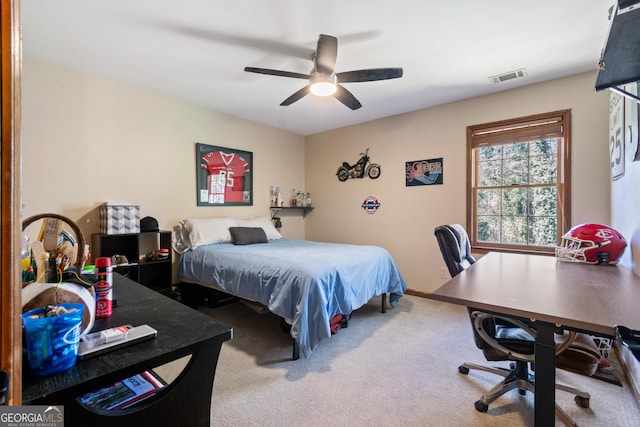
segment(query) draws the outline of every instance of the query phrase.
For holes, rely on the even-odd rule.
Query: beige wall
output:
[[[622,264],[634,269],[635,273],[640,275],[640,175],[640,161],[631,161],[629,153],[625,152],[625,167],[624,174],[621,178],[611,182],[612,226],[622,234],[629,244],[622,258]],[[638,124],[638,104],[626,98],[624,109],[626,113],[625,128],[629,127],[631,120]],[[632,152],[629,140],[625,138],[625,150]],[[637,137],[637,124],[632,133]],[[633,90],[630,86],[626,90]]]
[[[627,152],[632,147],[629,143],[629,139],[625,139],[625,171],[623,177],[611,182],[611,198],[612,220],[611,225],[622,234],[628,242],[628,246],[621,260],[621,264],[632,269],[636,274],[640,275],[640,193],[639,189],[640,183],[640,161],[631,161]],[[625,361],[631,381],[630,387],[637,396],[640,391],[640,364],[633,356],[630,350],[625,347],[619,346],[620,358]],[[640,105],[625,98],[625,129],[633,121],[638,122],[638,111]],[[633,132],[638,139],[638,128],[634,127]],[[633,87],[627,86],[624,88],[633,92]],[[622,325],[632,327],[631,325]]]
[[[85,74],[25,57],[23,68],[23,217],[44,212],[58,212],[78,222],[87,236],[98,231],[96,207],[107,200],[141,205],[141,216],[156,216],[162,229],[171,229],[179,220],[188,217],[268,215],[270,184],[280,184],[286,200],[292,187],[311,192],[316,209],[303,220],[299,215],[282,213],[285,237],[383,246],[391,252],[412,290],[429,293],[445,281],[439,277],[443,263],[433,236],[433,228],[440,223],[465,222],[466,148],[465,134],[468,125],[567,108],[573,109],[573,223],[592,221],[610,223],[610,184],[608,178],[608,94],[593,94],[594,72],[400,115],[355,126],[304,137]],[[195,199],[195,142],[247,150],[254,153],[254,207],[197,207]],[[444,157],[444,186],[404,187],[404,161]],[[372,161],[382,164],[381,178],[339,182],[335,174],[342,161],[356,162],[360,152],[369,147]],[[383,203],[376,215],[365,214],[359,205],[371,194]]]
[[[380,245],[391,252],[410,288],[415,291],[429,293],[446,281],[439,276],[444,265],[433,234],[434,226],[445,223],[465,223],[466,207],[466,126],[475,124],[564,109],[572,109],[572,181],[572,223],[593,222],[610,223],[610,197],[608,159],[608,94],[593,92],[595,73],[587,73],[574,76],[413,112],[354,126],[313,135],[306,138],[306,183],[317,209],[305,220],[307,239]],[[404,169],[406,161],[437,158],[443,157],[444,184],[435,186],[406,187]],[[381,164],[381,177],[374,180],[367,178],[339,182],[335,174],[342,161],[353,163],[366,148],[370,148],[371,161]],[[368,195],[376,196],[382,205],[374,215],[366,214],[360,206]]]
[[[105,201],[120,201],[140,206],[141,216],[154,216],[161,228],[170,230],[180,219],[196,217],[269,215],[269,186],[276,183],[286,188],[302,188],[304,184],[304,140],[301,136],[210,110],[26,57],[23,63],[22,113],[23,217],[46,212],[58,213],[77,221],[89,240],[91,233],[98,232],[97,207]],[[250,207],[196,207],[195,146],[196,142],[250,151],[254,154],[254,205]],[[304,238],[304,222],[299,215],[283,220],[282,235],[295,238]]]

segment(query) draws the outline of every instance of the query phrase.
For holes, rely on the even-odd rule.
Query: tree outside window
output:
[[[570,173],[569,162],[570,132],[570,110],[561,111],[468,127],[469,190],[468,195],[468,227],[473,250],[497,250],[532,253],[553,253],[556,245],[563,233],[567,231],[570,217]]]

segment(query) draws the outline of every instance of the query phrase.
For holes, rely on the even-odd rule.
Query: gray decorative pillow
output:
[[[245,245],[259,243],[269,243],[265,232],[263,228],[259,227],[230,227],[229,230],[231,237],[232,243],[236,245]]]

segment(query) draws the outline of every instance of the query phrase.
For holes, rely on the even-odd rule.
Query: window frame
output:
[[[489,242],[477,242],[477,202],[476,198],[478,177],[478,171],[476,165],[477,160],[473,150],[490,145],[501,145],[553,137],[558,137],[557,156],[557,216],[556,245],[560,240],[562,235],[569,230],[571,222],[571,111],[568,109],[470,126],[467,127],[467,229],[469,233],[471,247],[474,252],[483,253],[493,251],[551,255],[555,253],[555,248],[543,246],[510,244]]]

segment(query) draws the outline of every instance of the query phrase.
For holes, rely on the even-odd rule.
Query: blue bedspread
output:
[[[179,262],[178,276],[181,281],[210,285],[233,295],[263,304],[272,312],[284,318],[291,326],[291,336],[296,340],[303,355],[307,358],[321,340],[331,336],[329,321],[335,314],[348,314],[364,305],[372,297],[390,292],[390,305],[395,306],[406,289],[406,284],[390,254],[382,247],[325,243],[281,238],[265,244],[239,245],[228,243],[205,245],[183,253]]]

